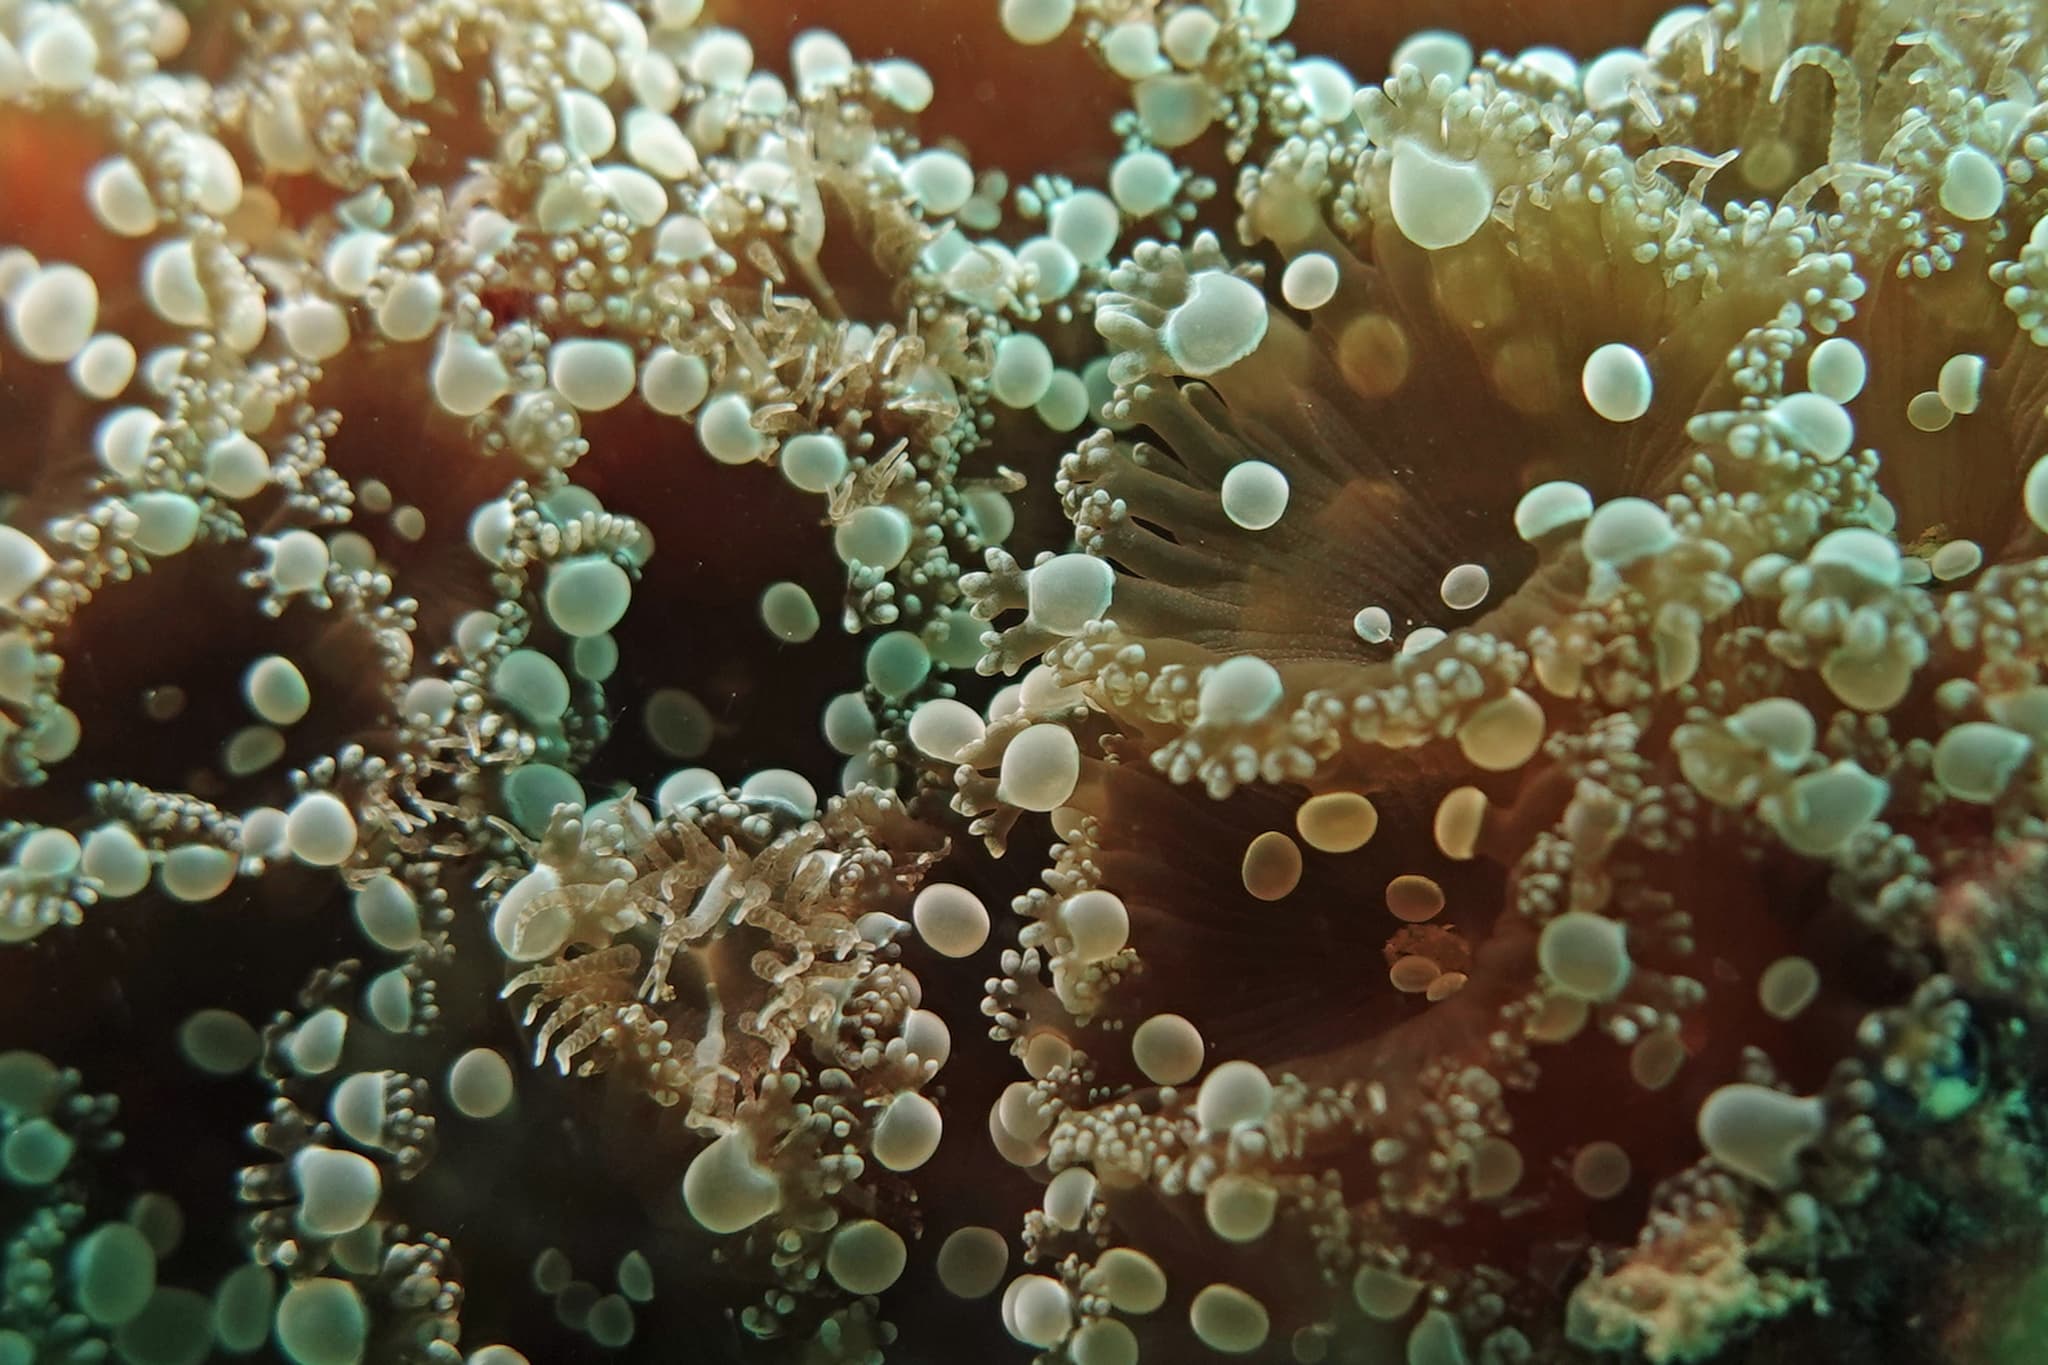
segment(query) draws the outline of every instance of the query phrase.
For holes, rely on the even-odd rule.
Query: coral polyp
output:
[[[1297,13],[1292,0],[1001,0],[952,17],[958,44],[923,66],[850,15],[844,38],[778,6],[600,0],[541,6],[0,2],[0,785],[0,1362],[949,1361],[1106,1365],[1221,1359],[1480,1365],[1856,1360],[1996,1365],[2028,1359],[2044,1243],[2048,793],[2048,304],[2048,41],[2034,6],[1728,0],[1646,16],[1638,45],[1598,50],[1593,18],[1542,7],[1545,44],[1508,53],[1439,27],[1383,47],[1348,7]]]

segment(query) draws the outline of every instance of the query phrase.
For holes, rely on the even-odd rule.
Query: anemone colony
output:
[[[0,1],[0,386],[6,499],[0,537],[0,1362],[680,1360],[1166,1362],[2016,1361],[2035,1334],[2048,1144],[2035,1099],[2048,994],[2048,31],[2011,0],[1729,0],[1665,14],[1636,48],[1481,55],[1443,30],[1402,43],[1378,82],[1307,51],[1293,0],[1002,0],[982,6],[1024,72],[1086,70],[1122,104],[1094,173],[997,169],[938,123],[932,74],[810,29],[775,62],[703,0],[244,4],[184,13],[155,0]]]

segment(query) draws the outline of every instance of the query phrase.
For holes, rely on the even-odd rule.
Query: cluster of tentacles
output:
[[[1373,1362],[1514,1365],[1816,1358],[2004,1365],[2033,1333],[2048,1165],[2038,1030],[2048,1010],[2048,28],[2027,4],[1727,0],[1668,12],[1629,47],[1575,53],[1605,16],[1558,13],[1558,43],[1503,55],[1434,29],[1382,53],[1350,8],[1267,0],[993,0],[951,28],[838,36],[738,0],[235,4],[185,12],[153,0],[0,0],[0,177],[0,239],[0,1361],[494,1365],[591,1359]]]

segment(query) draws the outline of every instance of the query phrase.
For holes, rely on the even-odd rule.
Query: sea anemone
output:
[[[48,192],[0,206],[0,408],[11,420],[0,544],[0,1196],[0,1360],[173,1362],[262,1353],[300,1365],[596,1359],[877,1360],[1534,1362],[2002,1358],[2042,1255],[2044,957],[2048,610],[2046,47],[2031,7],[1731,1],[1670,11],[1622,48],[1577,17],[1511,56],[1441,28],[1397,38],[1281,0],[991,0],[928,70],[866,31],[685,0],[545,6],[250,4],[190,12],[128,0],[0,6],[0,167]]]

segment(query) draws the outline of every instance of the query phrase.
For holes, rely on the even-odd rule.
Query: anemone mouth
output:
[[[1103,887],[1124,899],[1144,967],[1114,997],[1119,1018],[1171,1013],[1204,1020],[1213,1045],[1280,1070],[1298,1069],[1311,1057],[1390,1034],[1434,1005],[1389,983],[1389,943],[1406,936],[1435,944],[1446,968],[1467,966],[1502,904],[1503,874],[1497,866],[1427,854],[1435,784],[1415,781],[1399,785],[1393,774],[1368,795],[1381,812],[1379,830],[1364,847],[1343,855],[1307,852],[1298,882],[1282,896],[1262,898],[1246,888],[1243,867],[1248,846],[1267,830],[1293,832],[1299,794],[1257,786],[1242,789],[1225,803],[1203,801],[1131,765],[1107,765],[1075,804],[1100,820],[1101,838],[1091,850]],[[1387,885],[1404,875],[1427,875],[1439,889],[1445,907],[1425,925],[1403,924],[1386,907]],[[1129,1046],[1110,1033],[1100,1040],[1106,1057],[1118,1058]]]
[[[639,570],[634,597],[666,604],[659,612],[630,612],[610,633],[618,643],[621,665],[604,683],[611,735],[590,764],[596,781],[650,787],[676,760],[707,763],[723,773],[772,766],[799,768],[817,745],[814,730],[756,723],[758,717],[821,710],[845,678],[859,678],[860,641],[845,626],[845,570],[830,550],[831,531],[808,498],[781,477],[711,465],[686,448],[691,437],[665,418],[617,410],[597,415],[584,427],[592,449],[577,465],[575,479],[610,507],[619,498],[645,501],[644,525],[657,552]],[[812,639],[777,643],[763,620],[761,595],[731,590],[741,581],[795,583],[813,604],[819,621]],[[679,747],[649,727],[647,708],[681,691],[706,718],[700,737]]]
[[[465,525],[470,512],[512,477],[531,471],[489,461],[448,458],[470,445],[464,422],[438,405],[425,375],[433,356],[431,339],[402,341],[380,336],[351,352],[348,366],[325,366],[303,392],[309,409],[328,415],[332,426],[322,432],[320,448],[324,460],[353,485],[374,482],[390,494],[389,505],[358,507],[358,530],[372,536],[397,565],[410,570],[421,538],[388,534],[381,518],[396,506],[415,506],[431,527]]]
[[[820,302],[830,315],[857,318],[890,318],[899,316],[910,301],[906,296],[906,282],[926,231],[904,206],[875,204],[849,170],[836,167],[821,175],[818,181],[821,246],[814,262],[795,262],[799,270],[814,270],[821,279],[829,282],[829,291]]]
[[[122,776],[164,791],[187,790],[235,809],[288,797],[287,770],[356,742],[382,747],[394,725],[384,647],[371,623],[354,614],[299,606],[273,618],[262,612],[253,592],[214,616],[208,634],[164,630],[163,625],[191,595],[193,583],[246,568],[246,550],[201,545],[125,583],[109,584],[55,633],[55,648],[72,663],[56,679],[56,699],[79,716],[78,747],[61,761],[65,775]],[[249,674],[262,660],[284,660],[306,697],[302,712],[277,725],[255,710],[249,698]],[[134,729],[154,730],[157,741],[137,748]],[[15,794],[30,807],[43,799],[32,791]]]

